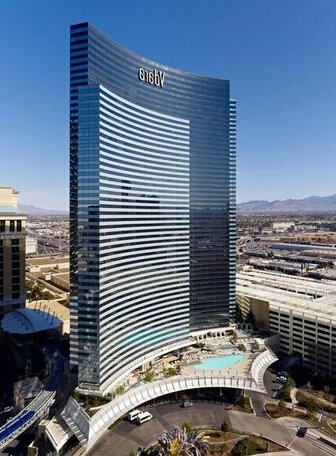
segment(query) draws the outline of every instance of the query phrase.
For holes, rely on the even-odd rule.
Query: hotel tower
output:
[[[179,70],[140,56],[113,41],[89,23],[71,25],[70,88],[70,209],[71,241],[71,363],[78,366],[79,386],[100,393],[108,390],[122,377],[162,355],[185,347],[192,334],[227,327],[235,311],[235,103],[230,97],[230,83],[226,80],[201,76]]]

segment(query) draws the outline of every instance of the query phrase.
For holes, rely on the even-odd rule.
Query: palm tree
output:
[[[166,432],[154,442],[145,448],[138,451],[137,456],[203,456],[207,454],[209,449],[208,444],[202,441],[203,433],[194,432],[188,432],[183,428],[175,426],[168,432]]]

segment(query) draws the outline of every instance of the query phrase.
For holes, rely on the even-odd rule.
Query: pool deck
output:
[[[211,356],[209,355],[205,358],[195,361],[182,367],[181,368],[181,374],[188,376],[213,375],[226,377],[237,376],[247,376],[250,370],[251,365],[253,361],[260,353],[238,353],[244,356],[244,358],[236,363],[232,367],[217,369],[204,369],[196,368],[196,366],[200,365],[203,360],[214,358],[219,358],[215,355]],[[230,355],[226,355],[227,357],[232,356]]]

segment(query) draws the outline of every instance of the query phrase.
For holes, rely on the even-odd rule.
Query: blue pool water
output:
[[[204,359],[198,364],[194,366],[198,370],[214,370],[227,369],[232,367],[239,362],[247,357],[243,354],[232,354],[224,356],[209,358]]]

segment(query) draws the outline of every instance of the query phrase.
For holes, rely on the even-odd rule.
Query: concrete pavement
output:
[[[224,421],[228,421],[235,430],[242,432],[248,432],[264,436],[304,456],[326,456],[335,455],[335,451],[329,448],[310,435],[303,438],[296,437],[297,425],[283,423],[240,412],[227,411],[223,405],[211,403],[195,403],[192,407],[185,409],[176,404],[168,404],[150,408],[151,413],[155,416],[152,420],[140,426],[124,421],[105,433],[95,446],[90,450],[89,455],[104,456],[111,453],[113,447],[113,456],[128,456],[131,451],[135,452],[139,446],[143,447],[164,431],[177,424],[179,425],[186,421],[190,422],[195,426],[211,425],[220,426]]]

